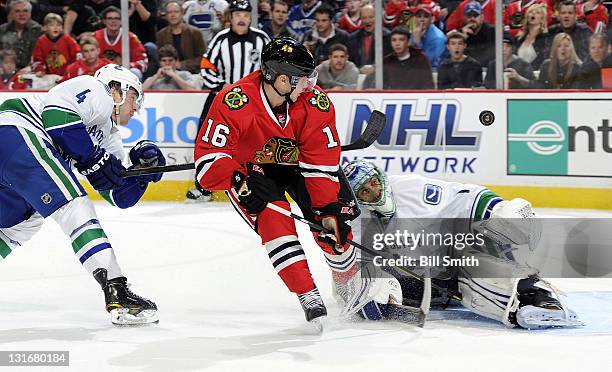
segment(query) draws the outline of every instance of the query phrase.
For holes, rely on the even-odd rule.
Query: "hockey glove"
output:
[[[116,158],[113,154],[106,152],[102,147],[91,156],[91,158],[83,162],[75,164],[78,171],[87,178],[92,187],[98,191],[103,191],[110,190],[123,184],[124,180],[121,176],[121,174],[125,169],[120,160]]]
[[[343,253],[344,247],[351,232],[350,221],[356,218],[358,214],[358,210],[354,204],[354,202],[348,203],[344,200],[340,200],[319,208],[314,208],[315,217],[328,232],[319,232],[317,238],[318,241],[328,245],[337,253]]]
[[[133,168],[161,166],[166,165],[166,160],[162,152],[156,144],[147,140],[141,140],[130,150],[129,155]],[[160,181],[163,175],[161,172],[156,174],[140,175],[138,178],[139,181],[147,183],[150,182],[156,182]]]
[[[256,215],[263,211],[268,203],[279,200],[284,200],[274,180],[266,177],[263,170],[260,166],[250,163],[246,163],[246,174],[239,171],[234,171],[232,181],[232,187],[238,195],[238,199],[241,204],[249,214]]]

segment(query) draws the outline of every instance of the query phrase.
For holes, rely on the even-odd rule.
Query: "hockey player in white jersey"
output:
[[[415,175],[388,176],[371,162],[359,160],[346,164],[343,169],[361,207],[366,210],[352,224],[355,240],[361,239],[362,218],[371,218],[386,229],[391,221],[402,219],[464,219],[475,226],[500,247],[510,244],[527,245],[534,250],[541,236],[541,227],[529,202],[523,199],[505,200],[483,186],[442,181]],[[531,329],[582,325],[576,314],[562,303],[555,289],[544,280],[538,277],[537,272],[505,257],[503,252],[496,256],[482,252],[470,252],[479,259],[479,268],[462,267],[453,279],[462,298],[461,302],[467,309],[485,317],[499,321],[508,326],[516,326]],[[405,304],[420,299],[419,290],[405,288],[420,283],[412,278],[401,281]],[[483,270],[497,274],[495,278],[474,277]],[[415,298],[410,297],[416,292]]]
[[[49,91],[42,100],[15,98],[4,101],[0,106],[0,254],[3,260],[15,249],[31,238],[41,227],[44,218],[50,217],[55,220],[70,239],[74,253],[84,267],[100,284],[104,293],[107,311],[111,313],[111,321],[118,326],[158,322],[156,304],[131,292],[116,259],[112,246],[97,217],[93,205],[72,171],[72,165],[87,178],[92,187],[101,193],[108,202],[121,208],[131,207],[141,198],[149,182],[158,182],[160,175],[123,179],[120,174],[126,169],[122,163],[125,156],[117,126],[126,124],[144,99],[141,84],[137,77],[120,65],[108,65],[98,70],[95,77],[81,76],[60,84]],[[128,152],[132,167],[158,165],[165,165],[165,160],[157,145],[147,141],[141,141]]]

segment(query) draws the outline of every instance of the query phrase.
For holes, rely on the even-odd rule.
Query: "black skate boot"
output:
[[[112,323],[118,326],[124,326],[141,325],[154,323],[158,323],[157,310],[156,304],[150,300],[146,299],[131,292],[129,288],[125,277],[119,277],[107,280],[107,270],[101,268],[94,271],[93,275],[96,280],[101,286],[104,293],[106,305],[106,309],[111,315],[111,319]]]
[[[201,202],[208,202],[212,196],[212,192],[203,188],[196,182],[195,187],[189,190],[186,194],[186,202],[190,203]]]
[[[314,289],[304,294],[298,295],[298,298],[301,304],[305,314],[306,319],[309,323],[313,325],[318,332],[322,332],[323,328],[322,320],[327,316],[327,311],[319,292],[316,286]]]
[[[554,290],[548,283],[535,276],[531,276],[518,282],[517,289],[519,304],[519,308],[515,314],[511,314],[510,321],[526,329],[541,329],[553,327],[573,327],[585,325],[578,318],[576,313],[562,304]]]

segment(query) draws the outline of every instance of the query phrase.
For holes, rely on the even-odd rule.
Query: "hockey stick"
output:
[[[357,140],[350,144],[341,146],[341,151],[348,151],[366,148],[370,146],[378,137],[386,125],[386,117],[384,113],[374,110],[368,120],[366,128]],[[124,178],[142,175],[153,174],[178,171],[191,170],[195,168],[195,163],[184,163],[171,165],[150,167],[146,168],[137,168],[124,171],[121,175]]]
[[[431,289],[433,287],[448,294],[448,289],[432,284],[431,278],[427,277],[423,277],[403,267],[397,266],[395,269],[424,283],[424,291],[420,307],[416,308],[402,305],[393,304],[389,304],[391,312],[388,318],[394,320],[398,320],[416,324],[420,327],[424,327],[426,317],[429,312],[431,301]],[[320,225],[311,222],[306,219],[272,203],[268,203],[266,207],[270,209],[308,225],[313,229],[320,232],[332,233]],[[348,239],[347,242],[354,247],[372,256],[380,256],[384,258],[390,258],[381,252],[377,252],[372,249],[368,248],[361,244]]]

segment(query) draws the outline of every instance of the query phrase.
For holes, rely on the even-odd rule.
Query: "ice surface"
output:
[[[160,324],[142,328],[116,328],[111,325],[98,284],[88,276],[75,257],[67,240],[53,221],[47,221],[40,233],[0,264],[0,284],[3,294],[0,300],[0,350],[69,350],[71,369],[77,371],[193,371],[197,370],[254,371],[371,371],[376,370],[411,371],[612,371],[612,279],[564,279],[553,282],[570,294],[566,300],[588,325],[582,329],[534,331],[509,329],[460,309],[431,313],[426,328],[420,329],[396,323],[347,323],[333,317],[339,310],[331,296],[330,275],[319,249],[304,226],[297,226],[313,273],[331,314],[327,330],[320,336],[309,335],[297,297],[287,291],[275,273],[257,237],[227,204],[143,203],[129,210],[119,210],[103,204],[96,204],[99,216],[134,291],[155,300],[160,310]],[[549,215],[611,215],[597,212],[548,210]]]

